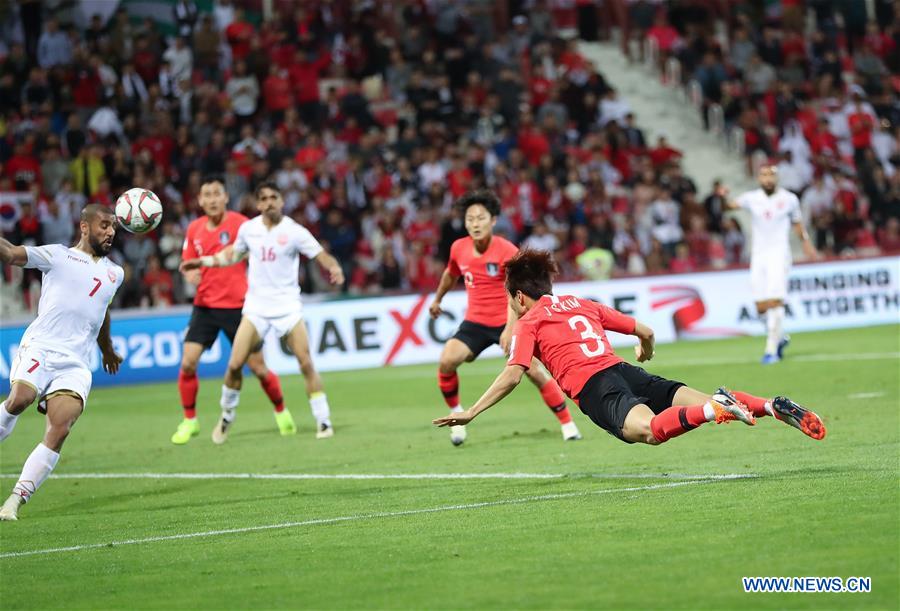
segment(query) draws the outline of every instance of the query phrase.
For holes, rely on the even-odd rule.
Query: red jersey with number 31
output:
[[[635,319],[616,310],[590,300],[569,295],[562,296],[544,295],[536,302],[533,308],[518,321],[514,331],[508,364],[530,368],[533,355],[544,364],[565,393],[572,399],[576,399],[588,380],[598,372],[624,361],[614,353],[606,335],[607,330],[631,335],[635,328]]]
[[[465,319],[471,322],[493,327],[503,326],[507,323],[508,298],[505,288],[505,263],[519,251],[516,246],[502,237],[493,236],[487,250],[480,255],[475,252],[474,242],[471,237],[460,238],[452,244],[447,269],[452,276],[463,276],[468,299],[468,305]]]
[[[201,280],[194,299],[194,306],[222,309],[237,309],[242,308],[247,290],[247,265],[245,261],[231,266],[201,268]],[[235,241],[239,227],[248,220],[244,215],[231,211],[227,211],[221,223],[211,231],[208,226],[208,217],[203,216],[195,220],[188,226],[182,253],[182,260],[189,260],[208,255],[214,255]]]

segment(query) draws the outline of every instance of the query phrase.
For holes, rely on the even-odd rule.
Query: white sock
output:
[[[236,408],[238,407],[240,395],[240,390],[235,390],[223,385],[220,402],[223,418],[229,422],[233,422],[236,417]]]
[[[706,402],[703,407],[704,415],[707,421],[714,421],[716,416],[715,411],[711,404],[708,402]]]
[[[330,417],[330,410],[325,392],[314,392],[309,396],[309,401],[312,414],[318,425],[324,425],[331,426]]]
[[[9,436],[14,428],[17,421],[18,415],[10,414],[6,409],[6,402],[4,401],[0,406],[0,441],[4,440],[5,438]]]
[[[464,411],[461,405],[457,404],[455,407],[451,407],[450,410],[452,412],[458,413]]]
[[[785,310],[783,306],[779,306],[774,308],[769,309],[766,314],[767,332],[768,332],[765,353],[768,354],[776,354],[778,345],[782,338],[782,332]]]
[[[764,408],[767,414],[772,417],[775,417],[775,414],[771,401],[766,401],[764,404]]]
[[[57,464],[60,455],[42,443],[37,445],[25,462],[19,480],[12,491],[21,497],[23,502],[27,502],[32,494],[37,490],[50,474]]]

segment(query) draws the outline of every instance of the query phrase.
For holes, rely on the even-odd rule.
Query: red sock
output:
[[[282,412],[284,409],[283,395],[279,377],[273,371],[269,371],[266,377],[260,379],[260,384],[270,400],[273,403],[275,412]]]
[[[459,389],[459,381],[457,373],[446,374],[438,372],[439,387],[447,404],[451,409],[459,406],[459,399],[458,395]]]
[[[655,438],[662,443],[696,428],[706,422],[703,405],[685,407],[681,406],[672,406],[651,419],[651,430]]]
[[[737,400],[745,404],[750,410],[756,418],[764,417],[769,414],[765,409],[765,404],[770,400],[739,391],[733,391],[732,393]]]
[[[548,407],[556,416],[561,424],[566,424],[573,419],[566,404],[566,398],[556,381],[551,378],[540,390],[541,395],[545,403]]]
[[[178,386],[185,418],[192,419],[196,417],[196,411],[195,407],[199,384],[196,373],[189,374],[179,371],[178,382]]]

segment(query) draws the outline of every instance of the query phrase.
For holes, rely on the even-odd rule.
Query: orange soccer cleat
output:
[[[826,429],[824,424],[817,414],[802,407],[786,397],[779,396],[774,398],[772,402],[772,406],[776,419],[781,421],[800,430],[805,434],[813,439],[820,440],[824,438],[826,434]]]

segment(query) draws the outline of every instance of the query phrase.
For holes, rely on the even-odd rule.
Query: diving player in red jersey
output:
[[[504,238],[493,235],[492,231],[500,211],[500,202],[490,190],[477,190],[464,195],[456,203],[464,217],[469,236],[457,240],[452,244],[448,264],[442,276],[433,301],[429,309],[431,317],[435,320],[442,312],[441,299],[463,276],[468,302],[465,318],[454,336],[447,341],[441,354],[438,375],[440,389],[451,412],[461,412],[457,368],[464,362],[471,362],[490,345],[497,344],[507,353],[516,315],[510,308],[504,287],[505,263],[519,251],[516,246]],[[539,390],[546,404],[559,420],[564,440],[576,440],[582,438],[571,416],[564,396],[558,385],[535,360],[535,366],[528,368],[527,375]],[[451,443],[461,445],[466,440],[466,428],[462,425],[451,427]]]
[[[625,362],[613,352],[606,335],[606,330],[637,336],[641,342],[634,349],[639,362],[647,361],[654,356],[654,333],[649,327],[611,308],[580,297],[553,294],[552,278],[558,269],[550,253],[524,250],[506,264],[506,287],[512,307],[519,317],[512,337],[508,364],[476,404],[466,411],[433,420],[439,426],[458,426],[466,424],[510,393],[537,359],[545,365],[566,393],[594,423],[623,441],[658,445],[713,420],[717,423],[738,420],[753,426],[758,418],[769,415],[794,427],[814,439],[824,439],[826,427],[815,413],[782,396],[769,400],[740,392],[733,393],[722,387],[712,396],[675,381],[664,379]]]
[[[172,443],[179,445],[185,444],[200,432],[196,413],[196,399],[199,387],[196,369],[203,351],[212,346],[221,330],[232,343],[242,316],[242,308],[247,290],[246,262],[229,267],[196,270],[185,273],[186,280],[198,285],[188,330],[184,342],[183,355],[178,384],[184,414],[184,418],[171,438]],[[234,242],[240,226],[248,220],[244,215],[226,209],[228,199],[223,179],[216,177],[205,177],[197,200],[206,215],[193,221],[188,227],[182,254],[183,261],[215,254]],[[262,387],[274,406],[276,423],[282,435],[296,434],[296,427],[291,415],[285,407],[279,377],[268,369],[263,359],[260,344],[249,357],[248,366],[258,378]]]

